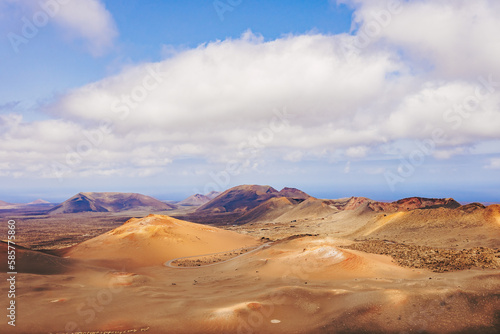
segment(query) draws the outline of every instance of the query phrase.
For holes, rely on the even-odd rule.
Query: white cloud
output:
[[[463,154],[465,151],[465,149],[461,147],[455,147],[457,148],[449,149],[445,149],[437,150],[433,152],[433,156],[437,159],[442,160],[450,159],[452,157],[456,155]]]
[[[475,143],[478,138],[485,139],[497,138],[500,125],[500,112],[499,108],[500,98],[500,92],[482,97],[476,94],[478,89],[483,89],[479,81],[472,82],[460,81],[446,82],[442,81],[438,82],[433,81],[427,83],[418,91],[400,97],[401,101],[394,109],[387,120],[385,130],[393,135],[392,139],[403,138],[416,138],[421,139],[432,138],[432,132],[438,130],[443,132],[443,140],[439,144],[457,145]]]
[[[458,81],[430,80],[408,72],[407,64],[385,50],[364,52],[347,59],[342,55],[342,46],[349,37],[344,35],[334,36],[313,35],[293,36],[266,42],[257,36],[251,37],[247,31],[241,39],[210,43],[177,55],[158,64],[145,64],[130,68],[119,75],[82,87],[64,97],[51,111],[57,115],[96,124],[104,118],[113,120],[114,134],[145,143],[162,143],[171,146],[187,144],[197,148],[191,154],[207,157],[219,154],[231,155],[241,143],[265,129],[274,118],[273,109],[286,106],[290,114],[286,127],[277,133],[263,146],[282,149],[284,160],[297,161],[301,159],[296,152],[304,149],[331,152],[343,148],[348,158],[364,158],[373,146],[401,139],[423,139],[431,137],[434,129],[444,130],[446,139],[441,145],[460,145],[473,143],[480,139],[496,138],[500,123],[499,94],[486,94],[473,109],[457,111],[455,106],[460,105],[462,110],[470,97],[474,97],[477,90],[485,91],[479,81]],[[399,75],[389,75],[399,70]]]
[[[349,174],[351,170],[351,162],[349,161],[347,161],[344,168],[344,172],[345,174]]]
[[[292,162],[298,162],[302,160],[303,156],[303,152],[296,150],[298,151],[293,151],[289,153],[288,153],[284,156],[284,160]]]
[[[308,149],[313,156],[326,151],[334,152],[338,148],[385,141],[384,135],[369,125],[367,121],[380,118],[364,108],[398,83],[398,79],[387,79],[386,74],[402,67],[384,52],[345,59],[340,50],[345,36],[329,36],[317,35],[293,36],[267,42],[246,32],[241,39],[216,42],[187,51],[157,64],[145,64],[128,69],[119,75],[86,86],[71,92],[50,109],[57,116],[96,125],[105,118],[113,121],[113,134],[144,145],[167,146],[169,154],[176,154],[176,148],[184,146],[185,154],[198,156],[211,160],[220,161],[238,153],[240,144],[262,137],[256,148],[274,148],[283,159],[290,161],[302,160],[301,150]],[[358,156],[365,153],[359,151],[349,153]],[[284,107],[288,112],[274,113]]]
[[[112,111],[114,104],[125,96],[132,96],[132,100],[142,100],[130,109],[130,115],[120,127],[126,131],[127,125],[150,125],[153,118],[156,125],[164,127],[221,125],[226,128],[231,119],[236,123],[263,121],[272,110],[284,106],[301,111],[300,124],[306,125],[330,118],[334,115],[341,117],[380,96],[387,87],[386,74],[402,67],[382,52],[346,61],[341,54],[342,36],[331,36],[313,35],[291,37],[268,42],[250,39],[246,35],[243,39],[211,43],[186,52],[158,64],[145,64],[126,71],[120,75],[85,87],[74,92],[61,101],[60,110],[83,119],[97,119],[105,115],[113,116]],[[145,90],[145,80],[155,89],[147,89],[143,100],[140,92]],[[151,76],[151,72],[156,72],[158,77]],[[126,106],[122,102],[116,109]],[[305,111],[310,111],[309,115],[305,115]],[[156,87],[157,82],[162,84]]]
[[[500,158],[492,158],[491,160],[490,158],[489,164],[485,166],[485,168],[490,169],[500,169]]]
[[[41,30],[47,24],[54,24],[62,35],[69,40],[76,40],[82,42],[86,50],[94,56],[101,56],[107,52],[113,47],[114,41],[118,34],[117,27],[111,14],[106,8],[104,3],[100,0],[46,0],[42,1],[34,0],[26,0],[22,1],[10,0],[0,0],[0,6],[11,19],[10,21],[11,27],[4,27],[3,29],[10,32],[20,32],[19,24],[23,17],[32,24],[36,24]]]
[[[497,37],[496,32],[500,31],[500,2],[493,0],[479,0],[475,1],[459,0],[454,1],[444,0],[400,1],[400,8],[397,13],[381,17],[381,13],[390,13],[388,5],[396,1],[350,0],[340,1],[353,4],[357,7],[355,18],[360,25],[360,32],[375,26],[377,22],[381,22],[374,39],[389,43],[393,47],[404,51],[407,56],[416,64],[426,65],[439,75],[451,79],[463,78],[474,79],[479,75],[487,75],[491,73],[500,73],[500,41]]]
[[[351,158],[364,158],[366,155],[368,151],[368,147],[364,146],[357,146],[353,147],[349,147],[346,152],[346,155]]]
[[[114,39],[118,34],[113,18],[102,2],[98,0],[80,0],[76,1],[68,1],[60,7],[60,12],[55,15],[55,22],[62,27],[69,38],[80,38],[84,40],[89,51],[95,56],[101,56],[113,46]]]

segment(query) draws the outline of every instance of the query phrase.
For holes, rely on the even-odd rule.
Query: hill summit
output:
[[[257,238],[229,231],[176,219],[168,216],[152,214],[143,218],[132,218],[121,226],[87,241],[61,251],[61,253],[72,258],[92,260],[98,260],[118,266],[141,267],[156,265],[163,265],[164,262],[175,258],[226,251],[251,246],[256,246],[260,243]]]
[[[132,210],[153,210],[155,211],[170,210],[175,208],[175,206],[160,201],[154,198],[145,195],[134,193],[104,192],[81,192],[62,203],[47,212],[51,214],[68,213],[93,212],[118,212]]]
[[[213,200],[207,203],[196,210],[196,213],[224,213],[228,212],[239,213],[244,213],[258,206],[269,199],[283,197],[302,200],[309,198],[309,195],[295,188],[285,188],[279,191],[268,185],[242,185],[228,189]]]

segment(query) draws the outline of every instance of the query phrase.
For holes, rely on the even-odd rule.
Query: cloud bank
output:
[[[182,51],[158,63],[140,64],[124,70],[119,74],[68,92],[57,101],[41,107],[52,119],[34,122],[24,122],[22,116],[14,113],[0,116],[2,174],[11,176],[66,177],[85,177],[94,175],[145,176],[160,174],[170,165],[187,158],[205,160],[207,169],[245,157],[295,164],[306,161],[327,161],[394,160],[413,151],[418,144],[432,141],[431,157],[446,160],[461,155],[474,154],[478,146],[490,148],[481,151],[492,159],[477,167],[498,170],[499,147],[492,144],[500,139],[500,43],[495,32],[500,31],[500,4],[493,1],[414,1],[406,2],[355,0],[340,1],[356,8],[352,33],[333,35],[310,34],[284,37],[270,41],[248,30],[238,39],[211,42],[190,50]],[[58,22],[92,42],[92,48],[97,54],[110,45],[115,32],[108,13],[98,1],[87,0],[89,6],[77,5],[63,10]],[[84,13],[87,9],[94,14],[101,13],[97,20]],[[84,26],[87,21],[96,22],[92,28]],[[385,170],[377,167],[377,174]]]

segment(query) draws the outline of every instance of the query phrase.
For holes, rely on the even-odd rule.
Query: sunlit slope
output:
[[[133,266],[143,266],[162,265],[165,261],[179,257],[220,252],[259,244],[256,238],[216,228],[188,222],[161,215],[150,215],[140,219],[133,218],[120,227],[68,249],[64,255],[74,258],[91,259],[120,262]]]
[[[353,236],[360,238],[375,238],[440,247],[456,247],[460,248],[473,247],[500,247],[500,205],[492,205],[488,207],[473,203],[453,209],[447,208],[425,209],[383,214],[379,214],[364,226],[353,233]]]

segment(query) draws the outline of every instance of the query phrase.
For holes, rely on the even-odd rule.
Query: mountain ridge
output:
[[[272,198],[286,197],[300,199],[306,199],[310,197],[309,195],[297,189],[286,187],[279,191],[272,187],[267,185],[241,185],[229,189],[221,193],[215,198],[202,206],[195,211],[197,213],[223,213],[230,212],[243,214]]]
[[[131,210],[150,209],[157,211],[175,209],[174,205],[162,202],[152,197],[136,193],[104,192],[80,192],[67,200],[51,209],[46,213],[51,214],[70,213],[93,212],[119,212]]]

